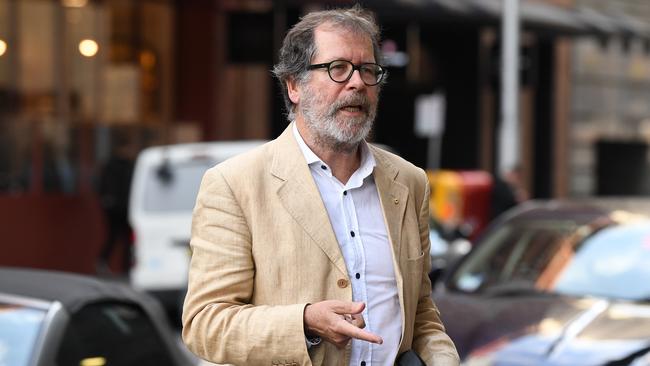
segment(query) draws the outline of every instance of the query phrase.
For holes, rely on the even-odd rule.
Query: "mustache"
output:
[[[356,106],[360,107],[363,111],[368,112],[370,108],[371,104],[369,99],[366,95],[359,93],[354,93],[356,94],[351,94],[337,101],[331,105],[330,112],[335,113],[340,109],[350,106]]]

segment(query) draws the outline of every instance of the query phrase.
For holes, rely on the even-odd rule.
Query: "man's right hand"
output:
[[[322,339],[335,345],[339,348],[345,347],[351,338],[354,338],[370,342],[379,344],[383,343],[383,339],[377,335],[362,329],[365,325],[361,314],[365,307],[365,304],[360,302],[351,302],[335,300],[329,300],[307,305],[304,311],[304,322],[306,334],[318,336]]]

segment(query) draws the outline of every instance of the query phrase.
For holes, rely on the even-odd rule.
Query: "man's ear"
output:
[[[298,104],[300,100],[300,96],[298,83],[296,82],[295,78],[291,77],[293,78],[289,78],[286,82],[289,99],[294,103],[292,104]]]

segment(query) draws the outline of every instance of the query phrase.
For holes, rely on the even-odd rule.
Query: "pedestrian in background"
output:
[[[206,172],[199,192],[193,219],[188,290],[183,311],[183,340],[196,355],[211,362],[239,365],[394,365],[398,356],[418,354],[426,365],[458,365],[458,354],[445,330],[430,296],[428,208],[429,188],[426,173],[406,161],[364,142],[374,122],[380,88],[386,74],[379,64],[379,31],[371,13],[357,6],[352,8],[314,12],[303,17],[286,35],[274,72],[283,88],[290,125],[275,141],[218,165]]]
[[[133,168],[133,149],[128,137],[121,135],[116,135],[114,147],[110,157],[102,167],[99,183],[99,197],[105,219],[107,234],[96,265],[98,274],[105,275],[112,274],[110,267],[110,261],[114,253],[121,252],[120,271],[124,274],[128,274],[131,264],[132,253],[131,230],[128,220],[128,206]]]
[[[493,186],[491,194],[491,207],[490,220],[493,220],[506,211],[529,199],[529,195],[523,184],[522,179],[521,167],[517,166],[516,167],[507,171],[501,175],[497,174],[498,173],[493,174]]]

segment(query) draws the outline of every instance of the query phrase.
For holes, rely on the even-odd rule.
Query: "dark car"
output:
[[[192,365],[197,363],[178,342],[171,330],[161,306],[149,296],[136,292],[125,285],[74,274],[30,269],[0,268],[0,365],[23,366],[56,365],[103,366],[125,366],[146,365],[167,366]]]
[[[623,365],[650,366],[650,221],[638,213],[616,209],[616,204],[593,204],[549,201],[526,204],[509,213],[489,228],[464,258],[447,273],[443,283],[438,284],[434,296],[450,335],[454,339],[465,366],[512,365]]]

